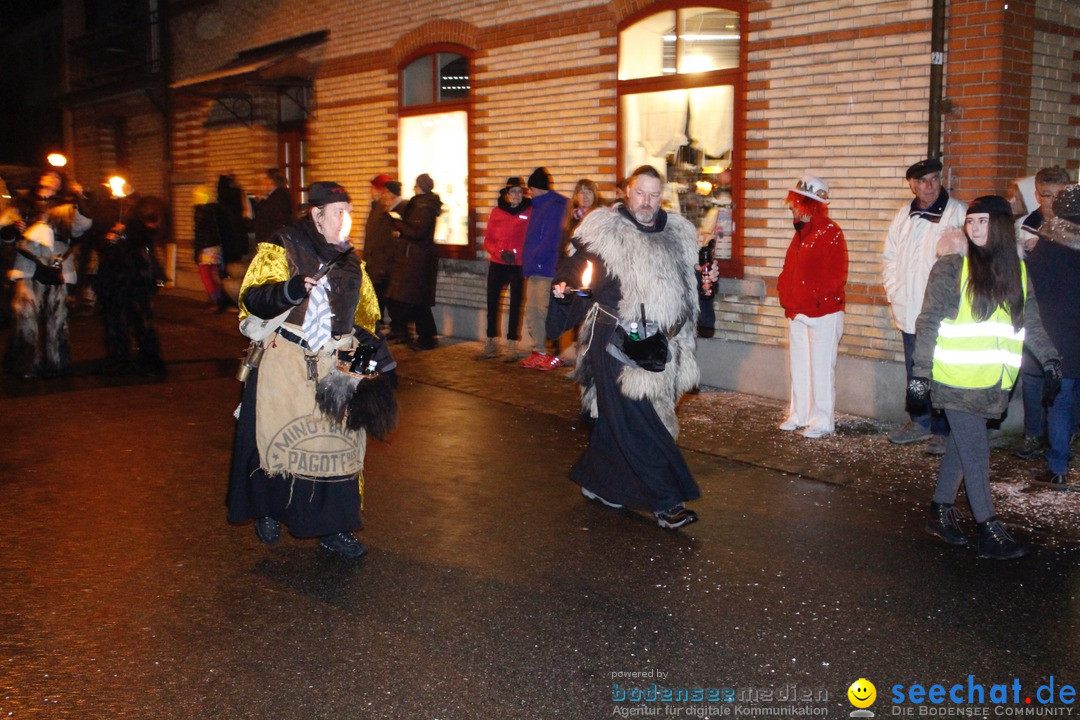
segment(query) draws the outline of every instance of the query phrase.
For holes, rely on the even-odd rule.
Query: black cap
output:
[[[524,189],[524,184],[520,176],[513,176],[508,178],[505,185],[505,189],[507,189],[515,187]]]
[[[969,204],[967,211],[967,215],[986,213],[992,215],[1002,215],[1011,218],[1013,213],[1010,203],[1003,197],[996,195],[988,195],[978,197]]]
[[[906,179],[918,179],[929,174],[942,171],[943,166],[941,161],[935,158],[929,158],[915,163],[908,168],[905,175]]]
[[[529,177],[527,183],[528,187],[546,190],[550,190],[551,177],[545,167],[540,167],[535,169]]]
[[[309,186],[307,203],[309,206],[320,207],[331,203],[340,202],[351,202],[349,195],[343,186],[335,182],[314,182]]]
[[[402,191],[402,186],[401,182],[394,180],[389,180],[385,182],[383,187],[388,191],[395,196],[400,196]]]

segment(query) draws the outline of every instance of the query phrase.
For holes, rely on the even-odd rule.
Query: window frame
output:
[[[475,149],[472,141],[475,136],[474,120],[475,88],[474,68],[475,52],[470,48],[452,43],[434,43],[420,47],[402,58],[397,67],[397,83],[398,127],[402,118],[457,111],[464,111],[466,115],[466,130],[468,146],[467,159],[467,169],[468,185],[466,189],[467,201],[466,223],[468,237],[465,245],[449,245],[436,243],[440,258],[474,260],[477,256],[476,240],[477,236],[473,186]],[[404,105],[404,71],[407,66],[422,57],[439,53],[453,53],[464,57],[469,63],[470,88],[466,98],[445,100],[410,106]],[[432,62],[433,81],[437,87],[440,80],[438,62]],[[410,188],[413,179],[403,180],[401,184]],[[395,162],[400,162],[400,139]]]
[[[741,278],[744,273],[745,192],[746,146],[745,130],[747,100],[746,96],[748,51],[747,31],[748,15],[747,3],[739,0],[662,0],[651,4],[624,18],[617,26],[616,67],[621,57],[623,31],[640,21],[655,14],[676,11],[676,58],[679,57],[681,40],[678,31],[681,21],[681,11],[690,8],[712,8],[738,13],[740,23],[739,66],[734,68],[692,73],[677,73],[616,81],[616,169],[621,179],[633,169],[624,167],[623,108],[623,96],[643,93],[726,85],[734,86],[733,114],[732,178],[733,223],[735,228],[732,239],[732,256],[730,260],[716,260],[722,277]]]

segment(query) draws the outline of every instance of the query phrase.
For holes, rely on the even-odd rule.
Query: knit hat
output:
[[[1001,215],[1009,218],[1013,215],[1010,203],[1003,197],[996,195],[987,195],[976,198],[969,204],[966,215],[980,214]]]
[[[793,189],[792,192],[805,196],[828,205],[830,201],[829,196],[829,186],[827,182],[816,176],[808,174],[804,174]]]
[[[507,179],[504,189],[504,191],[515,187],[524,189],[524,185],[520,176],[512,176]]]
[[[423,173],[416,178],[416,186],[425,193],[431,193],[434,187],[434,181],[429,174]]]
[[[527,183],[528,187],[546,190],[550,190],[551,177],[546,168],[542,167],[537,167],[529,177]]]
[[[915,163],[908,168],[906,172],[905,178],[909,180],[914,179],[919,179],[929,174],[942,171],[943,166],[941,161],[935,158],[929,158]]]
[[[321,207],[328,204],[338,202],[351,202],[349,195],[343,186],[335,182],[313,182],[308,189],[308,198],[307,205],[315,207]]]
[[[396,196],[400,196],[402,191],[402,186],[400,182],[395,180],[389,180],[384,183],[384,189],[391,193],[392,195]]]
[[[371,185],[376,189],[380,190],[385,187],[386,183],[392,180],[392,177],[390,175],[383,173],[375,176],[371,181]]]

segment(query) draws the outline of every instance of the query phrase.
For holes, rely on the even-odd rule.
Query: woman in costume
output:
[[[249,368],[238,418],[227,503],[230,522],[254,520],[257,537],[269,545],[279,542],[281,523],[296,537],[320,537],[320,547],[348,558],[358,558],[368,551],[352,533],[362,527],[363,464],[367,432],[381,438],[393,425],[397,415],[392,390],[394,363],[383,342],[374,335],[379,309],[373,286],[348,241],[352,208],[347,191],[335,182],[316,182],[308,189],[310,212],[259,246],[240,290],[241,331],[254,340],[245,364]]]

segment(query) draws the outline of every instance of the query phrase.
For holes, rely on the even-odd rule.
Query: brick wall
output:
[[[1034,19],[1030,113],[1027,155],[1027,172],[1032,173],[1043,167],[1057,165],[1068,168],[1075,181],[1080,164],[1080,95],[1077,90],[1080,85],[1080,4],[1072,0],[1040,0],[1035,10]]]
[[[592,177],[609,196],[616,173],[617,129],[616,76],[618,22],[650,4],[644,0],[547,0],[514,6],[512,14],[464,0],[428,0],[410,4],[407,12],[376,13],[358,0],[271,3],[261,0],[218,0],[179,16],[173,29],[174,80],[210,70],[230,61],[240,50],[327,28],[328,42],[310,54],[317,65],[314,112],[308,124],[310,176],[339,180],[355,194],[354,223],[361,228],[366,218],[368,179],[380,172],[395,172],[397,157],[397,65],[427,44],[446,41],[467,47],[474,57],[470,187],[478,242],[496,192],[506,179],[545,164],[555,177],[555,190],[568,195],[577,177]],[[748,4],[746,155],[744,228],[745,277],[764,281],[766,296],[718,298],[718,336],[758,343],[784,343],[787,331],[774,288],[792,232],[783,200],[793,182],[806,170],[825,177],[832,186],[831,214],[845,231],[851,259],[847,328],[840,352],[868,358],[895,360],[902,356],[898,333],[891,328],[878,277],[884,231],[897,208],[911,199],[902,171],[926,153],[931,0],[751,0]],[[950,1],[945,94],[951,109],[943,121],[946,180],[963,200],[1052,161],[1077,168],[1077,4],[1071,0],[1003,4],[976,0]],[[197,183],[213,184],[219,171],[234,169],[245,188],[254,188],[261,169],[276,162],[274,138],[266,123],[208,122],[222,114],[209,102],[185,101],[175,114],[173,198],[180,244],[190,243],[190,189]],[[479,308],[484,305],[482,263],[446,263],[440,279],[439,301]]]
[[[912,198],[903,178],[904,168],[925,155],[928,102],[930,6],[928,2],[842,3],[828,1],[777,0],[750,4],[746,184],[744,242],[746,276],[764,278],[768,296],[762,300],[747,297],[717,299],[718,332],[733,339],[756,342],[786,339],[785,321],[774,289],[792,233],[790,214],[784,206],[785,195],[802,173],[810,172],[826,179],[831,187],[830,214],[845,231],[850,261],[846,330],[840,351],[872,358],[893,358],[901,351],[897,334],[889,328],[888,314],[879,283],[880,259],[884,231],[899,206]]]

